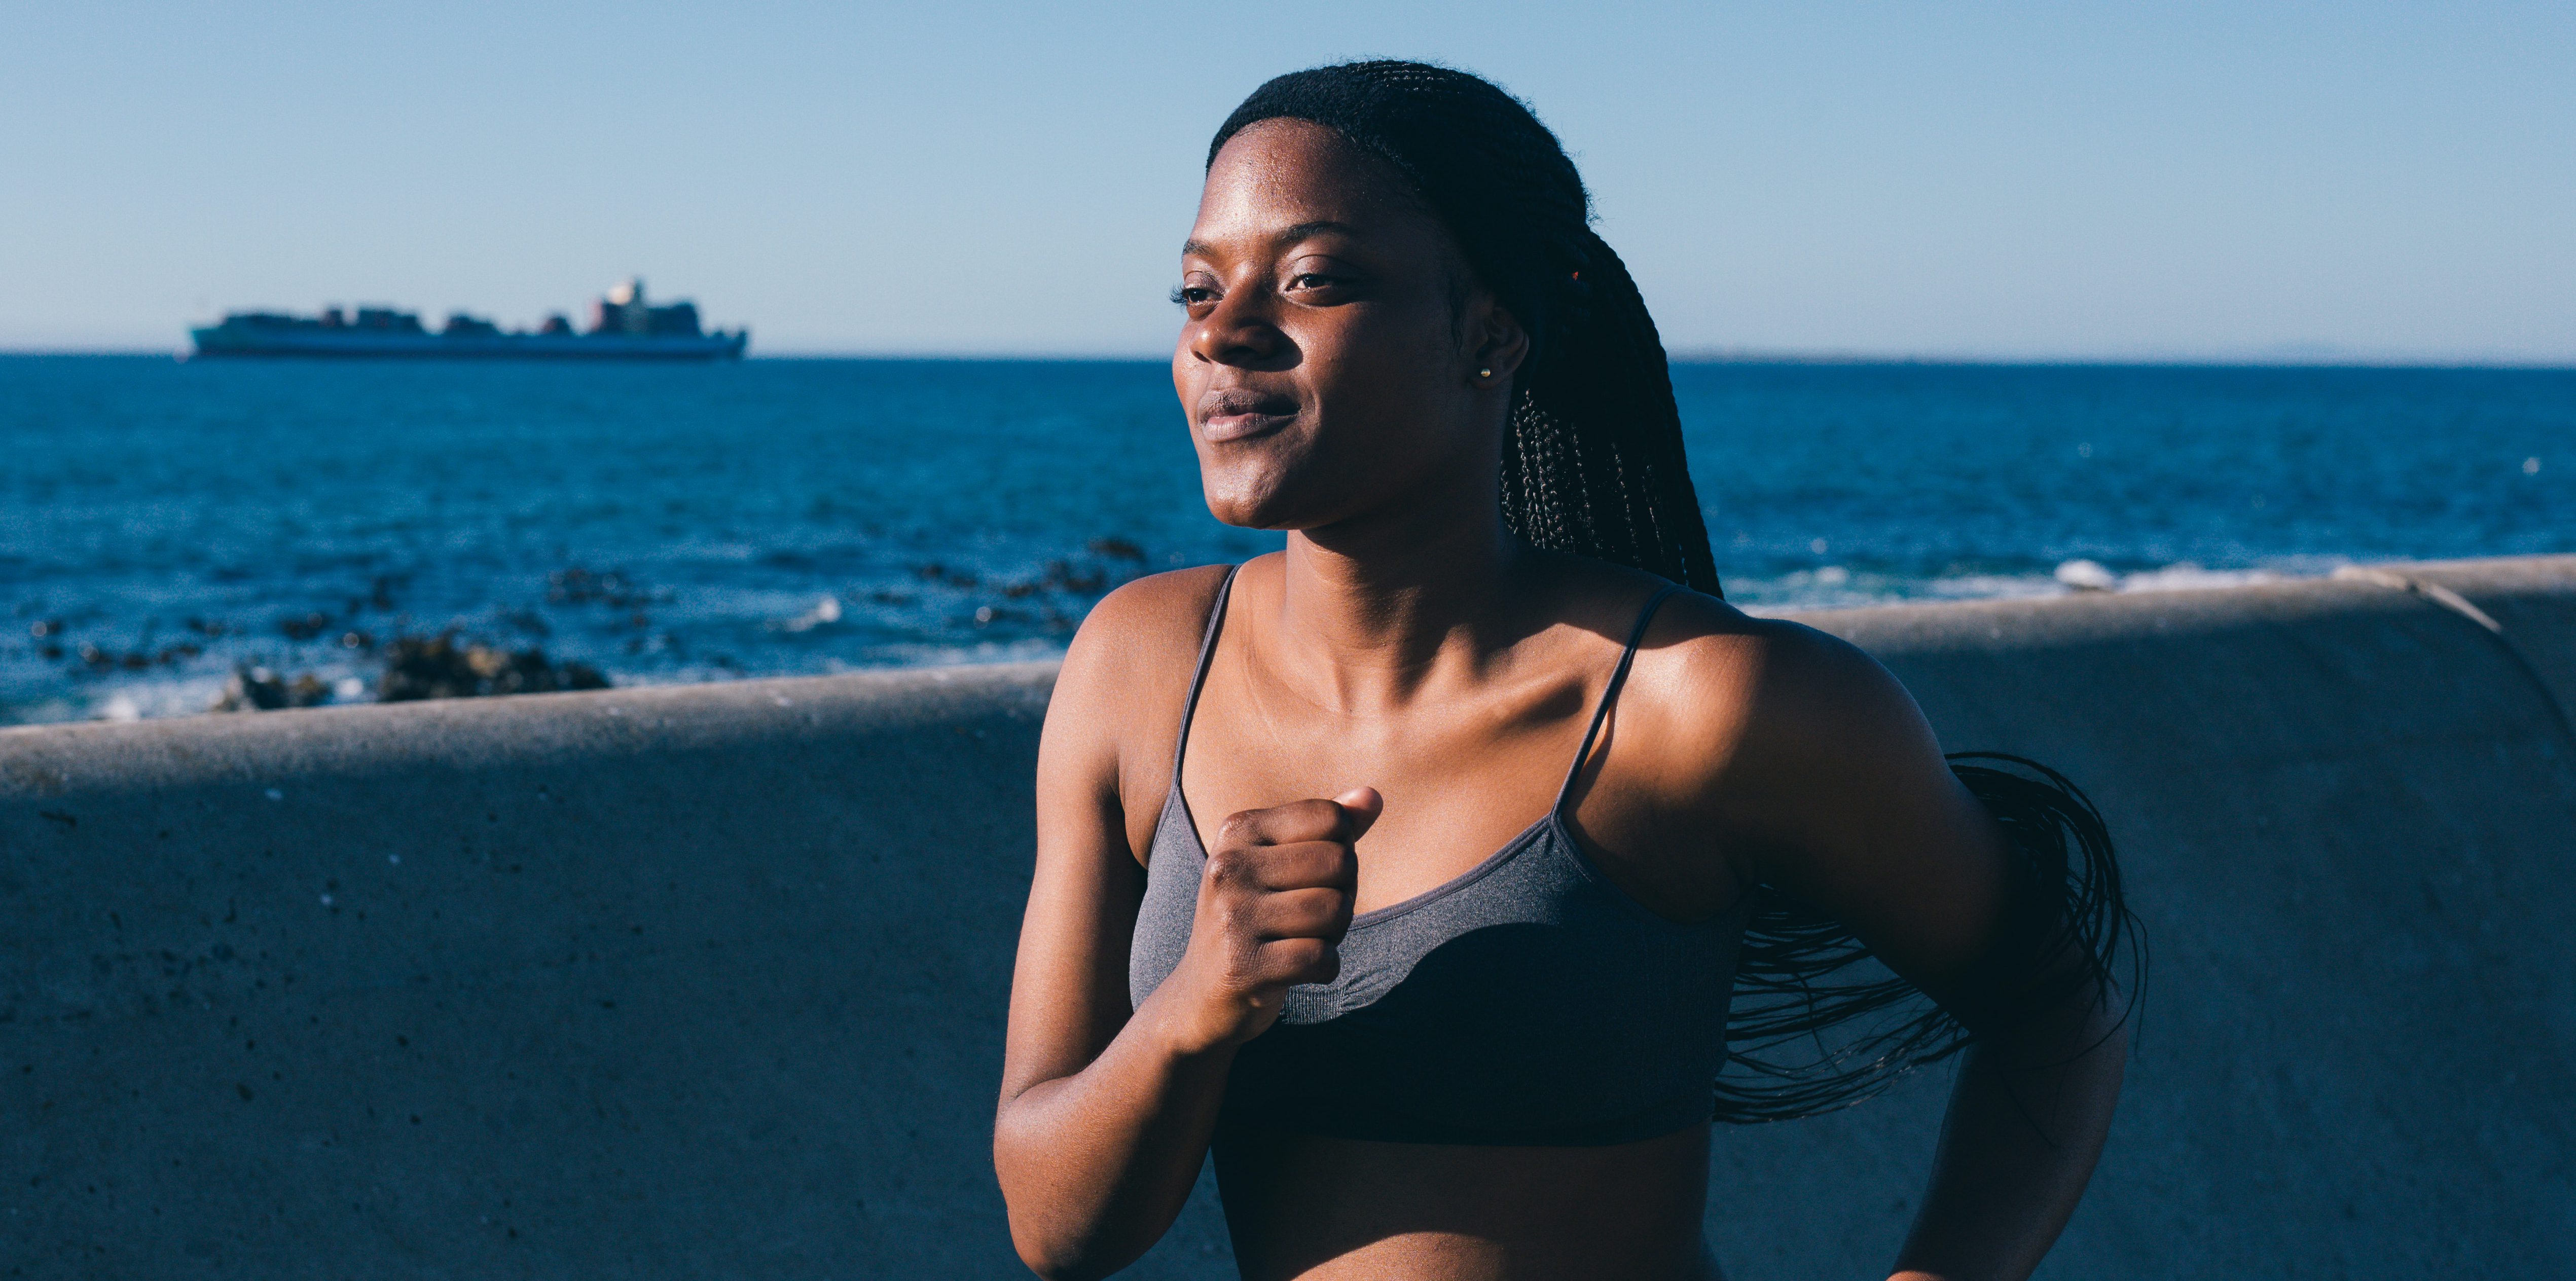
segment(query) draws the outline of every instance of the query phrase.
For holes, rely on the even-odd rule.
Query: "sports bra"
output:
[[[1448,1144],[1586,1146],[1636,1141],[1710,1121],[1745,906],[1692,925],[1656,916],[1607,879],[1566,828],[1564,809],[1655,611],[1674,588],[1668,585],[1644,606],[1550,812],[1475,867],[1414,898],[1354,916],[1340,947],[1340,975],[1330,983],[1291,987],[1276,1024],[1238,1049],[1221,1106],[1224,1123],[1357,1139]],[[1128,958],[1130,998],[1139,1006],[1178,965],[1189,942],[1206,855],[1181,787],[1181,762],[1236,574],[1230,570],[1214,601],[1175,748],[1171,787],[1148,851],[1147,882]]]

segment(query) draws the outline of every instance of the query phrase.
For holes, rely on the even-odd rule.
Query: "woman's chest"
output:
[[[1563,833],[1610,883],[1657,915],[1682,922],[1715,915],[1730,906],[1738,890],[1718,848],[1721,835],[1689,811],[1686,797],[1670,796],[1604,745],[1578,774],[1574,758],[1581,725],[1480,726],[1470,732],[1390,734],[1363,730],[1278,736],[1201,723],[1177,780],[1191,830],[1205,850],[1228,840],[1227,819],[1238,814],[1370,786],[1384,799],[1381,814],[1355,845],[1358,869],[1354,912],[1364,914],[1414,899],[1462,877],[1554,816],[1562,819]],[[1166,796],[1138,797],[1159,813]]]
[[[1543,730],[1479,735],[1353,731],[1341,734],[1260,735],[1203,726],[1177,781],[1202,847],[1214,850],[1231,838],[1226,821],[1234,815],[1313,798],[1333,798],[1365,785],[1382,797],[1382,812],[1354,845],[1359,864],[1354,911],[1364,913],[1412,898],[1467,872],[1550,815],[1559,797],[1572,746],[1551,753]]]

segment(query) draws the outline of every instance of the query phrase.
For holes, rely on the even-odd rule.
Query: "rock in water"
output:
[[[595,668],[575,660],[552,664],[539,647],[513,651],[494,646],[458,641],[453,631],[433,637],[399,636],[389,648],[385,671],[378,684],[378,701],[388,702],[608,688],[611,682]]]
[[[331,689],[312,673],[300,674],[289,680],[265,666],[238,665],[233,675],[227,679],[224,691],[208,710],[216,712],[262,711],[318,706],[331,700]]]

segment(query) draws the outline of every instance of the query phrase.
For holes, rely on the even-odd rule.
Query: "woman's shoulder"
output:
[[[1089,611],[1068,648],[1057,686],[1057,698],[1132,700],[1167,686],[1185,690],[1195,668],[1209,618],[1230,569],[1225,565],[1208,565],[1148,575],[1131,581],[1110,592]]]
[[[1676,590],[1658,609],[1640,642],[1640,664],[1647,663],[1649,652],[1702,678],[1747,688],[1818,680],[1833,684],[1879,667],[1864,651],[1828,631],[1787,618],[1752,614],[1724,599],[1692,590]]]
[[[1640,729],[1652,729],[1651,737],[1720,768],[1761,758],[1809,758],[1818,753],[1864,750],[1886,734],[1909,740],[1919,731],[1922,715],[1897,679],[1865,651],[1825,630],[1789,619],[1754,615],[1714,596],[1682,589],[1665,600],[1645,631],[1621,706]]]
[[[1231,567],[1220,564],[1154,573],[1130,581],[1109,592],[1088,612],[1073,641],[1072,648],[1113,648],[1124,652],[1168,650],[1176,646],[1188,649],[1194,662],[1208,619]]]
[[[1040,788],[1067,788],[1131,815],[1151,814],[1158,807],[1208,617],[1228,572],[1221,564],[1150,575],[1124,584],[1094,605],[1068,648],[1050,699],[1040,761]],[[1125,833],[1130,847],[1147,837],[1141,829]]]

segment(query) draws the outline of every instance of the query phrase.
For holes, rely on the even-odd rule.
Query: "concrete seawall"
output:
[[[1034,665],[0,731],[0,1277],[1012,1277],[986,1146],[1010,959],[1030,843],[1029,773],[1052,668]],[[2576,557],[2389,567],[2331,581],[2204,592],[1892,608],[1810,616],[1886,660],[1922,700],[1948,746],[2024,752],[2073,774],[2109,813],[2156,949],[2153,1002],[2110,1155],[2047,1275],[2130,1277],[2576,1276],[2576,745]],[[1812,1122],[1720,1132],[1709,1223],[1736,1281],[1863,1274],[1886,1263],[1918,1188],[1945,1083],[1928,1075],[1867,1108]],[[1204,1196],[1135,1276],[1226,1275],[1222,1227]]]

